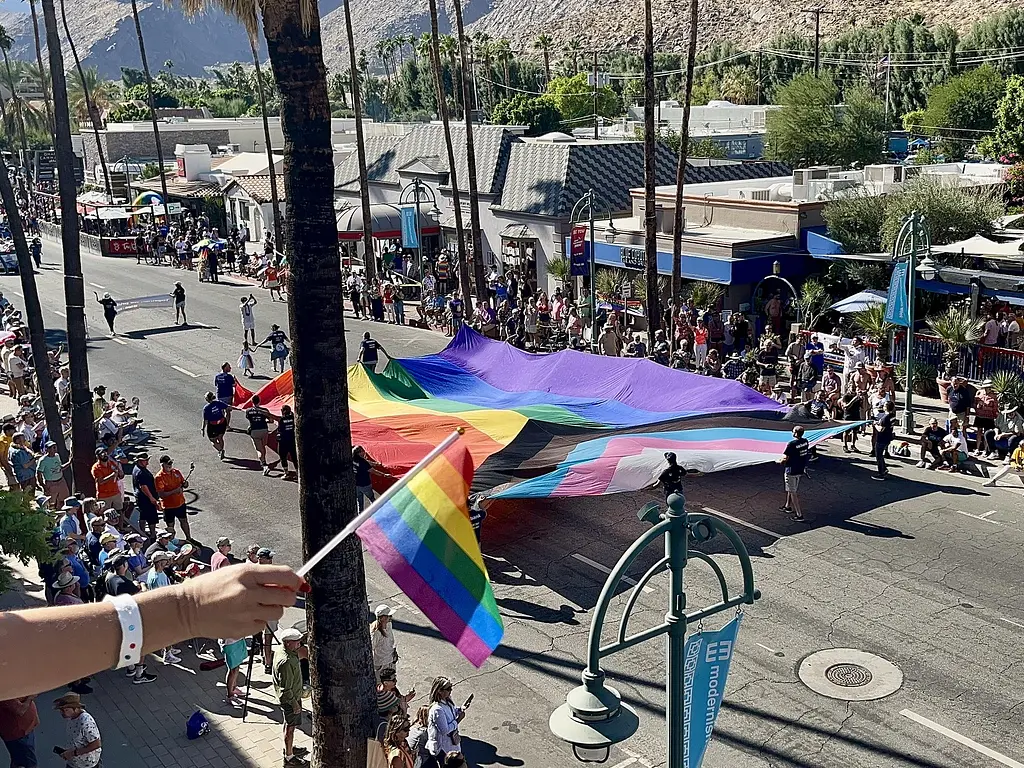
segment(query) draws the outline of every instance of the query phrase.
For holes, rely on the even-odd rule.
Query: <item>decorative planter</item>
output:
[[[951,386],[951,381],[938,378],[935,380],[939,390],[940,401],[948,404],[949,400],[948,392]]]

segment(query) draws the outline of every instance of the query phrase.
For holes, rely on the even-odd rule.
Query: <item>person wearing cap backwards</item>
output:
[[[39,485],[50,499],[52,505],[59,499],[67,497],[69,493],[68,487],[64,477],[64,472],[71,464],[70,456],[67,463],[62,463],[56,452],[57,444],[52,440],[45,443],[45,454],[39,460],[36,468]]]
[[[231,550],[233,543],[231,539],[227,537],[220,537],[216,543],[217,550],[212,554],[210,562],[210,570],[214,571],[230,564],[229,554]]]
[[[173,459],[168,455],[162,455],[160,459],[161,468],[155,477],[155,483],[163,511],[163,520],[168,529],[173,533],[176,519],[180,524],[182,531],[187,540],[192,541],[187,515],[186,501],[183,490],[187,488],[188,484],[181,472],[173,467]]]
[[[379,680],[382,671],[386,668],[396,669],[399,658],[394,631],[391,619],[394,614],[394,609],[386,604],[379,604],[375,610],[375,619],[370,626],[371,644],[375,676]]]
[[[989,430],[993,430],[996,425],[996,419],[999,415],[1000,410],[998,398],[993,388],[993,382],[990,378],[982,382],[980,390],[976,394],[974,401],[975,418],[974,422],[976,441],[974,454],[980,457],[986,453],[985,433]]]
[[[102,745],[100,732],[96,721],[85,709],[80,697],[76,692],[62,696],[54,701],[54,708],[59,711],[65,721],[66,733],[69,744],[59,755],[68,768],[95,768],[101,765]]]
[[[119,462],[112,460],[106,448],[98,448],[96,452],[96,461],[91,471],[96,484],[96,496],[97,500],[104,503],[107,507],[115,510],[119,513],[123,510],[124,504],[123,494],[117,481],[124,479],[124,472]]]
[[[187,325],[187,318],[185,310],[186,295],[182,283],[179,281],[174,284],[175,287],[169,295],[174,298],[175,310],[175,322],[181,325]]]
[[[283,716],[284,766],[308,766],[309,762],[305,759],[308,749],[294,747],[294,729],[301,724],[303,684],[299,654],[302,643],[302,634],[299,630],[292,628],[284,630],[279,636],[284,648],[284,653],[275,663],[273,669],[273,682]]]

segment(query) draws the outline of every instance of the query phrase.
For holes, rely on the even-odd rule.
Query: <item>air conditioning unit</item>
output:
[[[738,188],[730,191],[730,196],[732,199],[749,200],[757,200],[766,201],[770,199],[770,190],[765,188]]]
[[[884,184],[896,184],[903,183],[905,179],[905,166],[892,164],[878,164],[865,166],[864,171],[866,181]]]
[[[797,169],[793,171],[792,182],[793,186],[804,186],[811,179],[810,170],[808,169]]]
[[[753,110],[751,118],[751,128],[754,130],[764,130],[766,126],[766,110]]]
[[[757,189],[752,189],[750,199],[761,201],[768,201],[772,199],[770,189],[759,188]]]
[[[808,169],[807,170],[809,174],[809,180],[824,180],[829,179],[830,167],[826,166],[815,166]]]

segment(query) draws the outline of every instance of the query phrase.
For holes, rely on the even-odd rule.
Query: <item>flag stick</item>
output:
[[[304,576],[325,558],[344,540],[351,535],[381,507],[410,482],[412,478],[422,470],[435,458],[461,437],[465,430],[459,427],[432,450],[411,469],[399,479],[371,504],[367,509],[360,513],[351,521],[327,544],[312,556],[297,572],[300,577]]]

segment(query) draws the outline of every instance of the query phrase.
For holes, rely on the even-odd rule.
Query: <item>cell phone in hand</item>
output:
[[[468,709],[472,702],[473,702],[475,694],[470,694],[463,706],[463,709]]]
[[[57,755],[62,755],[66,751],[64,747],[59,746],[55,746],[54,748],[53,746],[53,753]]]

